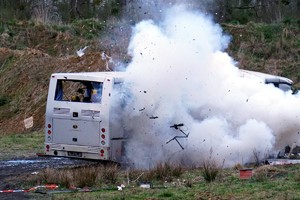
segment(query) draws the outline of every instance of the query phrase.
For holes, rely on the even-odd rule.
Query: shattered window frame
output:
[[[103,82],[90,81],[80,80],[72,80],[58,79],[57,81],[54,99],[56,101],[66,101],[82,103],[101,103],[102,100]]]

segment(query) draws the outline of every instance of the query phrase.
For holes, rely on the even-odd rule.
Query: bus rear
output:
[[[114,140],[114,138],[123,138],[122,127],[111,127],[111,100],[114,86],[122,82],[122,77],[121,73],[111,72],[97,72],[95,73],[60,73],[52,74],[49,87],[46,110],[45,125],[45,154],[47,155],[68,157],[89,159],[104,160],[119,161],[121,156],[122,146],[122,140]],[[120,123],[113,123],[114,125],[119,124]]]

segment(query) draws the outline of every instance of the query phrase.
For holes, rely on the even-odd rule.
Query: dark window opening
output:
[[[291,84],[285,82],[271,81],[266,80],[265,83],[268,84],[272,84],[276,87],[284,91],[288,91],[293,89],[292,88]]]
[[[55,94],[55,98],[53,98],[57,101],[69,101],[76,102],[95,103],[101,103],[102,96],[103,84],[102,82],[87,81],[69,80],[58,80],[57,82]]]

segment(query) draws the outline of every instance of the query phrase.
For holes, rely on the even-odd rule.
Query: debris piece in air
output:
[[[121,191],[123,191],[121,190],[126,187],[125,186],[124,184],[119,185],[121,186],[117,186],[118,190]]]
[[[175,128],[175,129],[180,131],[180,132],[184,134],[180,136],[176,136],[172,138],[172,139],[165,143],[167,144],[172,141],[175,140],[181,148],[183,150],[184,150],[183,146],[181,144],[178,140],[180,138],[188,138],[189,134],[190,133],[186,133],[181,129],[179,128],[185,125],[182,123],[178,124],[175,124],[169,127],[171,128]]]
[[[24,125],[26,129],[32,128],[33,126],[33,117],[32,116],[30,117],[25,119],[24,121]]]
[[[83,47],[85,48],[80,49],[77,51],[76,52],[79,57],[82,57],[85,53],[84,52],[88,46]]]
[[[175,124],[169,127],[171,128],[180,129],[177,127],[181,127],[185,125],[182,123],[180,124]],[[185,133],[184,132],[184,134],[185,134]]]
[[[106,70],[107,71],[112,71],[109,67],[109,63],[113,63],[112,57],[108,56],[104,51],[101,53],[101,58],[104,62],[105,60]]]
[[[110,61],[111,62],[112,57],[108,56],[104,51],[101,53],[101,59],[105,61],[106,60]]]
[[[142,111],[145,110],[145,107],[141,109],[138,111]]]
[[[157,119],[159,117],[155,116],[152,116],[148,118],[152,119]]]

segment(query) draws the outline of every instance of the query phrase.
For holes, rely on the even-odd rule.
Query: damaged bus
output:
[[[118,162],[122,161],[122,154],[124,143],[124,130],[119,112],[112,112],[123,108],[124,104],[122,96],[126,96],[121,88],[125,77],[125,72],[86,72],[84,73],[55,73],[51,75],[46,107],[45,126],[45,155],[79,158],[99,160],[106,160]],[[291,90],[292,80],[282,77],[244,70],[240,70],[241,76],[256,79],[265,84],[271,84],[285,91]]]
[[[124,78],[124,73],[120,72],[88,72],[84,73],[56,73],[51,75],[47,101],[45,121],[45,155],[101,160],[120,161],[122,150],[123,127],[114,118],[114,113],[112,113],[112,99],[114,92],[119,91]]]

